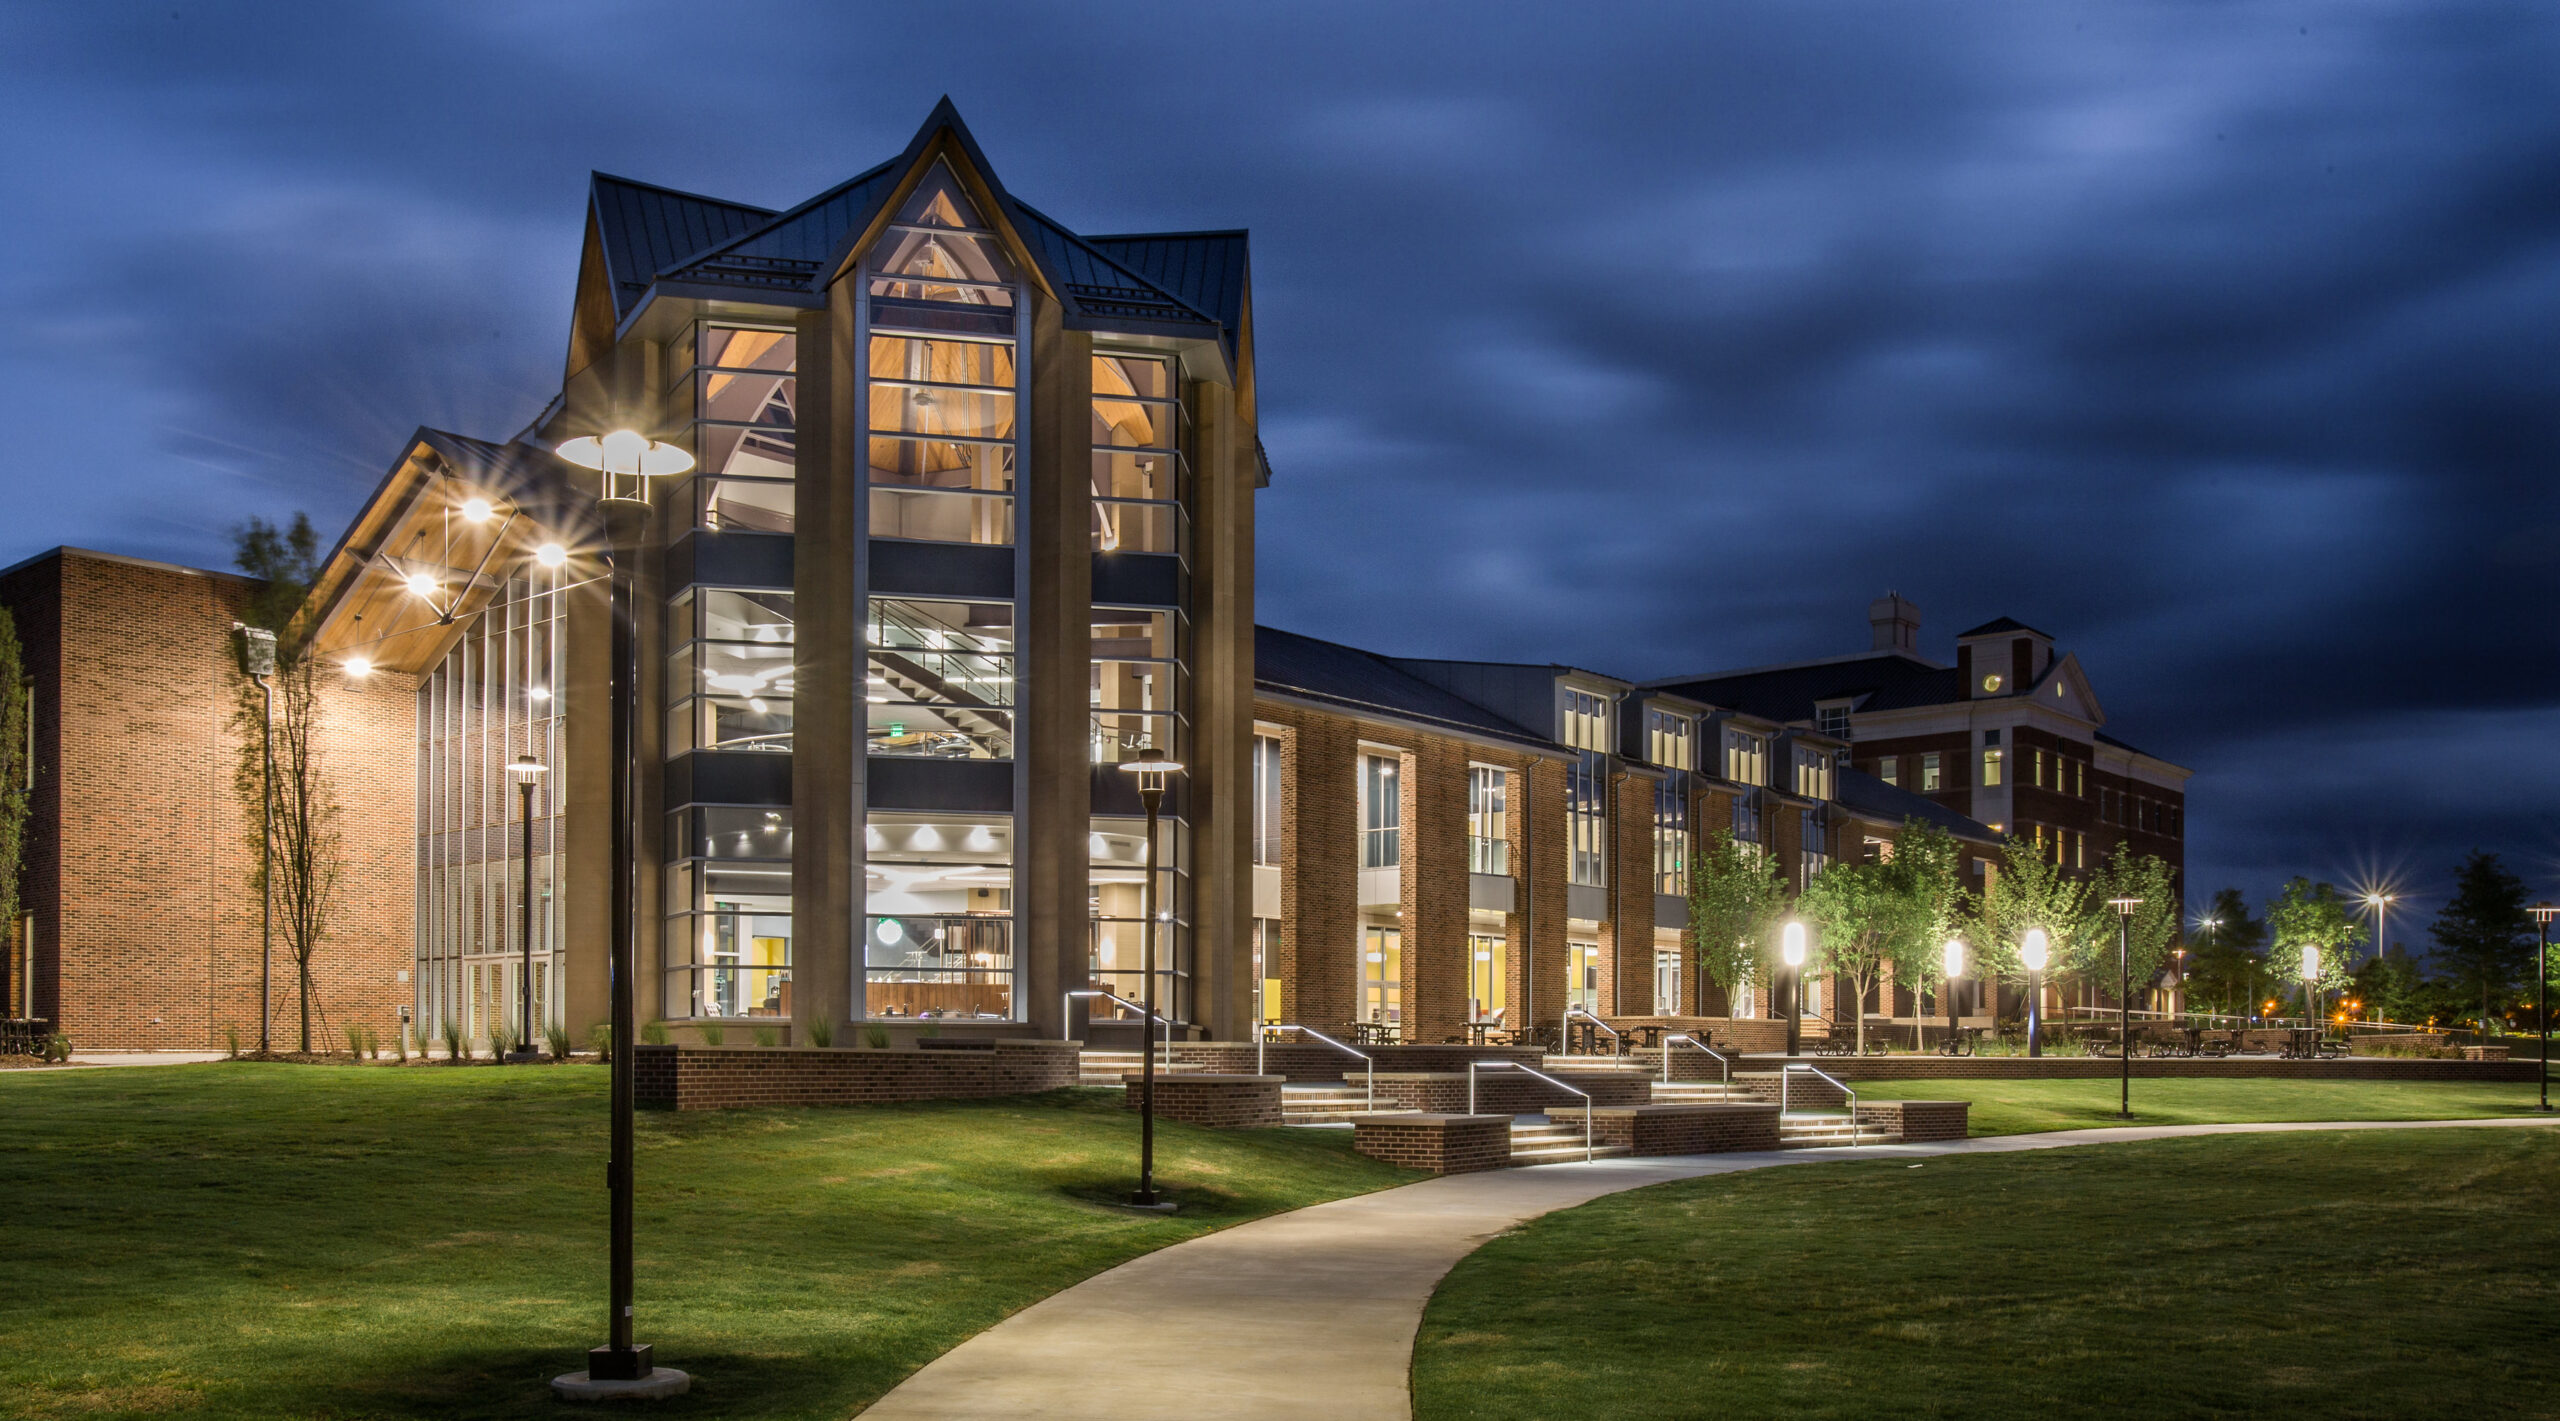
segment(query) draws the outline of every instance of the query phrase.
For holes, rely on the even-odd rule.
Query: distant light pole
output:
[[[520,989],[521,1033],[517,1049],[506,1056],[510,1063],[537,1063],[541,1054],[534,1044],[532,993],[534,897],[533,792],[548,768],[531,754],[522,754],[507,770],[519,789],[522,858],[521,953]]]
[[[2532,906],[2530,910],[2538,925],[2537,968],[2537,1031],[2539,1046],[2540,1111],[2549,1112],[2552,1108],[2549,1101],[2549,1061],[2550,1029],[2547,1002],[2548,969],[2547,956],[2550,925],[2555,916],[2560,916],[2560,906],[2546,900]]]
[[[2374,912],[2376,920],[2375,960],[2379,960],[2387,953],[2387,910],[2389,905],[2396,901],[2396,895],[2388,894],[2377,891],[2370,891],[2365,895],[2364,904]]]
[[[2120,897],[2107,901],[2119,917],[2119,993],[2120,1117],[2128,1120],[2132,1118],[2129,1093],[2131,1048],[2129,1007],[2129,919],[2144,900],[2136,897]]]
[[[2031,975],[2028,1005],[2028,1056],[2035,1059],[2041,1055],[2040,1028],[2040,1007],[2043,972],[2049,960],[2049,940],[2044,928],[2030,928],[2024,935],[2021,950],[2021,959]]]
[[[1955,983],[1964,971],[1966,948],[1962,939],[1952,938],[1943,945],[1943,977],[1949,1027],[1949,1049],[1952,1053],[1959,1030]]]
[[[1144,987],[1141,1032],[1142,1071],[1140,1111],[1142,1119],[1141,1174],[1131,1204],[1141,1208],[1165,1208],[1153,1183],[1153,1167],[1155,1050],[1151,1038],[1158,1011],[1156,952],[1159,925],[1157,899],[1160,809],[1169,775],[1180,771],[1181,765],[1168,759],[1162,749],[1150,746],[1139,750],[1135,758],[1120,767],[1134,776],[1146,814],[1146,876],[1142,893],[1143,934],[1142,966]]]
[[[1791,1058],[1801,1054],[1802,986],[1802,966],[1807,956],[1807,933],[1803,922],[1791,920],[1782,925],[1782,956],[1788,975],[1788,1011],[1786,1041],[1786,1054]]]
[[[588,1371],[554,1378],[555,1393],[584,1397],[676,1394],[690,1384],[684,1372],[655,1366],[651,1346],[633,1343],[634,1086],[636,931],[636,804],[637,645],[633,580],[650,511],[648,479],[689,471],[693,455],[624,428],[599,436],[574,437],[558,447],[559,457],[600,474],[598,504],[607,531],[611,618],[610,721],[612,852],[609,954],[610,1003],[609,1334],[608,1345],[590,1349]]]

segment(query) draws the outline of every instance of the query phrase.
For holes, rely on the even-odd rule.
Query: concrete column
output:
[[[1195,425],[1192,573],[1192,742],[1187,791],[1193,846],[1194,986],[1197,1018],[1215,1040],[1242,1037],[1251,1018],[1251,812],[1250,757],[1253,729],[1254,501],[1259,465],[1251,416],[1231,387],[1196,381],[1188,387]]]
[[[1091,335],[1063,329],[1058,304],[1036,291],[1031,295],[1031,395],[1022,488],[1029,501],[1030,537],[1017,607],[1021,686],[1017,707],[1017,986],[1024,1014],[1049,1039],[1069,1031],[1062,992],[1087,986],[1091,928],[1088,895],[1092,778],[1088,740],[1091,615]]]
[[[863,355],[856,341],[857,282],[843,281],[831,286],[827,310],[803,314],[796,323],[800,368],[796,464],[793,815],[793,1013],[800,1040],[820,1021],[844,1039],[858,1017],[865,773],[863,724],[866,665],[861,643],[863,572],[858,391]]]
[[[1283,942],[1293,975],[1287,980],[1289,1019],[1329,1033],[1354,1016],[1359,976],[1358,841],[1355,726],[1345,720],[1303,714],[1293,717],[1296,731],[1289,758],[1284,806],[1285,861]]]

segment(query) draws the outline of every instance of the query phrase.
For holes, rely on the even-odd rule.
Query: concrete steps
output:
[[[1086,1048],[1079,1053],[1079,1084],[1087,1086],[1122,1087],[1124,1073],[1140,1071],[1143,1066],[1140,1052],[1133,1050],[1115,1050]],[[1155,1067],[1159,1074],[1172,1074],[1184,1068],[1169,1062],[1159,1053]]]
[[[1289,1125],[1336,1125],[1348,1123],[1356,1116],[1369,1110],[1369,1094],[1365,1088],[1357,1086],[1293,1085],[1283,1086],[1282,1107],[1284,1122]]]
[[[1585,1158],[1583,1125],[1579,1122],[1565,1123],[1548,1121],[1537,1117],[1518,1117],[1512,1122],[1511,1165],[1518,1166],[1581,1161]],[[1628,1146],[1603,1144],[1592,1147],[1588,1156],[1593,1160],[1629,1156],[1633,1152]]]
[[[1667,1083],[1656,1081],[1652,1083],[1652,1102],[1659,1104],[1748,1103],[1759,1098],[1739,1082],[1729,1084],[1722,1081],[1676,1081]]]
[[[1838,1115],[1790,1115],[1779,1119],[1780,1149],[1818,1148],[1856,1145],[1861,1146],[1900,1143],[1901,1135],[1872,1125],[1859,1126],[1853,1131],[1851,1118],[1846,1113]]]

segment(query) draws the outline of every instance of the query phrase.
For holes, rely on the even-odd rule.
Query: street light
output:
[[[507,770],[519,789],[523,876],[520,930],[522,938],[520,983],[521,1033],[517,1049],[504,1059],[513,1063],[532,1063],[541,1058],[534,1044],[532,999],[534,890],[533,793],[548,768],[531,754],[523,754]]]
[[[1159,816],[1168,776],[1181,770],[1180,765],[1168,759],[1159,747],[1140,748],[1135,758],[1120,767],[1134,776],[1146,814],[1146,876],[1142,893],[1143,932],[1142,967],[1144,985],[1141,1030],[1142,1079],[1140,1108],[1142,1129],[1140,1181],[1131,1199],[1134,1206],[1148,1209],[1171,1208],[1161,1201],[1152,1178],[1154,1119],[1152,1090],[1155,1072],[1155,1051],[1148,1035],[1158,1016],[1156,950],[1159,929],[1157,903]]]
[[[2043,972],[2049,960],[2049,940],[2044,928],[2030,928],[2024,935],[2021,948],[2021,959],[2031,975],[2028,1008],[2028,1025],[2029,1031],[2028,1054],[2031,1058],[2040,1057],[2040,1007]]]
[[[2396,900],[2396,895],[2384,893],[2377,890],[2369,890],[2362,901],[2375,913],[2376,921],[2375,960],[2379,960],[2387,952],[2387,907]]]
[[[1950,1051],[1959,1031],[1955,983],[1964,971],[1966,947],[1961,939],[1951,938],[1942,946],[1943,990],[1946,997]]]
[[[1792,1057],[1800,1055],[1802,990],[1801,969],[1807,954],[1807,936],[1805,927],[1800,921],[1790,920],[1782,926],[1782,957],[1788,971],[1789,985],[1788,1021],[1786,1038],[1787,1056]]]
[[[582,1398],[673,1395],[690,1384],[683,1372],[655,1366],[651,1347],[632,1343],[635,988],[635,853],[637,669],[633,576],[649,517],[649,478],[682,473],[694,465],[691,453],[622,428],[600,436],[573,437],[556,448],[559,457],[600,474],[598,508],[606,525],[612,632],[610,675],[612,869],[609,950],[610,1005],[609,1338],[607,1345],[590,1349],[588,1371],[554,1378],[555,1393]]]
[[[2560,916],[2560,907],[2545,899],[2529,908],[2538,925],[2537,968],[2537,1029],[2539,1041],[2540,1102],[2537,1108],[2546,1113],[2552,1109],[2549,1100],[2549,1059],[2550,1031],[2547,998],[2548,975],[2547,958],[2550,925],[2555,916]]]
[[[2120,1117],[2131,1120],[2129,1092],[2131,1050],[2129,1007],[2129,919],[2144,900],[2137,897],[2121,897],[2107,900],[2119,917],[2119,993]]]

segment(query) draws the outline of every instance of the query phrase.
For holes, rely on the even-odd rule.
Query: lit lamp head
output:
[[[1950,938],[1942,948],[1944,976],[1951,981],[1963,975],[1967,947],[1962,940]]]
[[[1161,748],[1145,747],[1137,751],[1135,758],[1122,763],[1121,769],[1134,775],[1141,796],[1151,802],[1159,800],[1165,791],[1168,776],[1181,770],[1180,764],[1167,758]]]
[[[2021,948],[2021,961],[2029,971],[2042,972],[2048,964],[2050,954],[2049,937],[2045,930],[2031,927],[2024,935]]]
[[[1803,923],[1791,920],[1785,923],[1782,930],[1782,958],[1790,969],[1801,968],[1807,955],[1807,932]]]
[[[520,756],[506,768],[511,780],[520,785],[529,787],[539,781],[547,772],[547,766],[528,753]]]
[[[568,555],[566,550],[561,544],[554,542],[545,542],[536,549],[535,558],[538,565],[550,569],[556,569],[565,565]]]
[[[2137,897],[2121,897],[2108,900],[2108,905],[2122,918],[2129,918],[2144,900]]]
[[[2532,905],[2528,911],[2537,923],[2547,927],[2556,917],[2560,917],[2560,906],[2546,900]]]
[[[629,429],[618,429],[600,436],[579,436],[557,446],[556,453],[567,461],[601,473],[599,499],[608,502],[648,503],[648,478],[681,474],[693,468],[694,456],[680,447],[649,439]]]
[[[2302,979],[2306,982],[2317,982],[2320,972],[2320,949],[2315,945],[2306,945],[2301,948],[2300,960]]]

